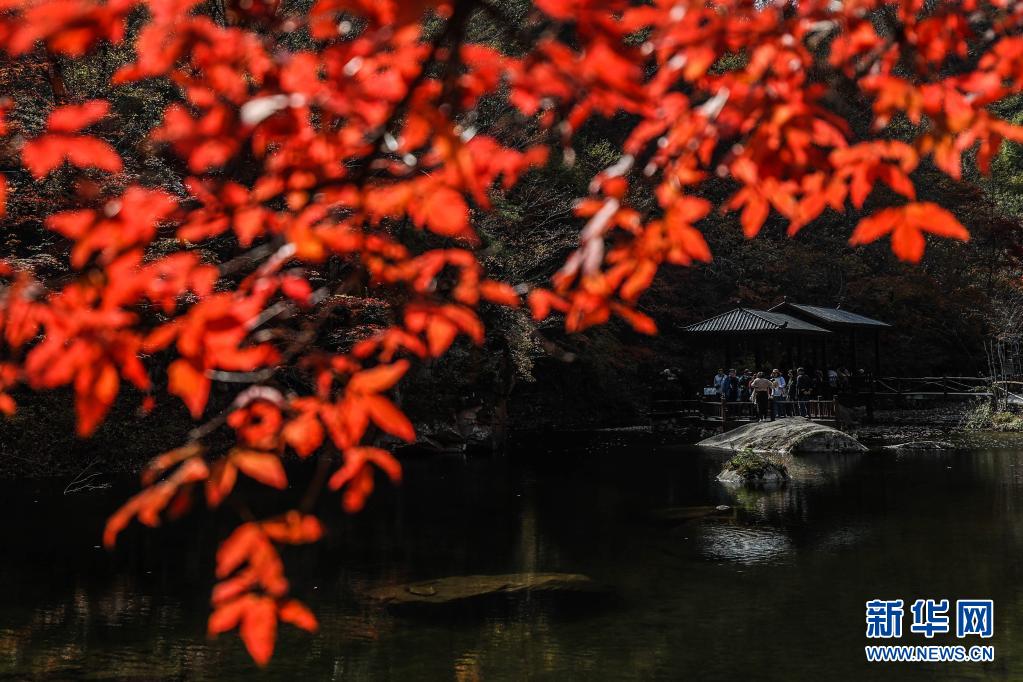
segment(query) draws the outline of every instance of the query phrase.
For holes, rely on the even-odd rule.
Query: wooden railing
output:
[[[680,399],[661,396],[651,400],[650,418],[654,424],[663,424],[677,421],[697,422],[726,430],[730,425],[747,423],[757,418],[756,404],[751,401],[724,401],[708,399]],[[815,420],[834,420],[836,416],[836,400],[814,399],[801,401],[771,401],[768,406],[768,418],[805,417]]]
[[[981,394],[988,393],[992,382],[991,377],[968,377],[942,376],[940,377],[881,377],[873,380],[873,393],[880,395],[906,395],[910,394],[927,395],[960,396],[967,394]]]
[[[851,378],[848,385],[840,387],[837,392],[845,404],[850,404],[845,398],[853,400],[853,404],[863,404],[855,400],[866,401],[868,414],[874,398],[967,399],[971,398],[986,399],[996,398],[1009,406],[1017,406],[1023,411],[1023,380],[993,382],[990,377],[962,376],[885,377],[874,378],[859,376]],[[679,388],[655,393],[651,398],[650,415],[652,423],[691,422],[718,425],[725,430],[728,424],[745,423],[756,419],[756,405],[750,401],[722,401],[713,396],[696,399],[685,397]],[[771,416],[784,417],[797,416],[826,421],[836,419],[836,400],[819,396],[815,399],[800,401],[772,401],[769,407]]]
[[[992,382],[991,387],[993,397],[1000,403],[1006,406],[1023,407],[1023,381],[1009,380],[1007,381],[998,381]]]

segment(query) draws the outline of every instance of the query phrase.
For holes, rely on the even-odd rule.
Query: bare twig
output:
[[[110,488],[112,484],[105,482],[97,482],[97,477],[101,476],[103,472],[97,472],[87,473],[98,461],[98,457],[95,458],[80,472],[68,483],[63,492],[65,496],[81,492],[96,490],[101,490]]]

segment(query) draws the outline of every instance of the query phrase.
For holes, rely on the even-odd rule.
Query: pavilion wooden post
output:
[[[852,366],[851,371],[856,372],[858,368],[857,365],[856,338],[856,332],[855,328],[850,328],[850,355]]]
[[[875,376],[881,376],[880,353],[879,331],[876,328],[874,331],[874,370]]]

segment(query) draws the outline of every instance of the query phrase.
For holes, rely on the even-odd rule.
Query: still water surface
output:
[[[407,461],[404,487],[378,495],[363,516],[336,521],[327,544],[286,555],[294,591],[317,611],[323,629],[313,637],[284,628],[273,663],[261,672],[248,661],[236,636],[204,637],[205,602],[212,579],[212,548],[230,522],[204,516],[155,533],[129,533],[113,555],[96,547],[104,517],[129,491],[122,487],[65,497],[62,482],[21,483],[0,488],[0,679],[376,680],[663,679],[740,680],[917,679],[1023,679],[1023,452],[1011,450],[919,454],[805,457],[797,464],[805,481],[772,492],[735,491],[714,482],[721,457],[685,449],[661,450],[609,442],[551,454],[477,460],[436,458]],[[995,603],[994,664],[865,664],[864,602],[870,598],[949,598],[992,597]],[[365,603],[356,595],[367,586],[455,575],[526,571],[580,572],[614,588],[612,598],[581,606],[536,597],[472,610],[395,614]],[[735,511],[722,517],[679,523],[658,522],[655,513],[664,508],[729,504]],[[901,643],[958,643],[954,638],[906,636]]]

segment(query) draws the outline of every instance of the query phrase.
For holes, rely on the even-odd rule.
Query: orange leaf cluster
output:
[[[46,133],[25,143],[21,153],[23,164],[39,180],[66,161],[79,168],[96,168],[114,173],[122,171],[121,158],[108,143],[94,137],[78,134],[82,129],[95,123],[107,115],[110,104],[101,100],[93,100],[80,105],[67,105],[53,110],[49,115]]]
[[[316,518],[292,510],[281,517],[258,523],[252,522],[241,525],[222,544],[217,554],[217,577],[222,580],[214,588],[211,600],[214,609],[208,621],[208,632],[212,636],[238,627],[247,650],[254,660],[261,665],[268,663],[274,649],[278,619],[314,633],[319,626],[315,617],[301,602],[286,598],[289,586],[283,572],[283,565],[273,544],[302,544],[314,542],[322,536],[322,528]]]

